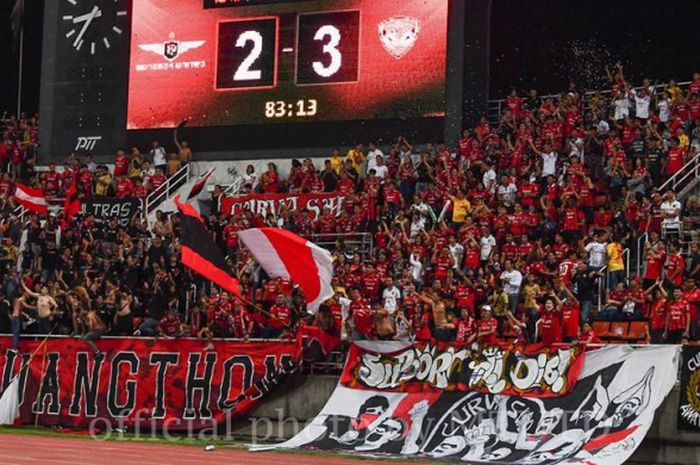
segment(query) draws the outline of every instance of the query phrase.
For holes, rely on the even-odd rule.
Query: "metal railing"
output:
[[[679,171],[669,178],[660,186],[659,190],[663,191],[669,188],[677,194],[687,188],[691,183],[700,178],[700,154],[697,154],[682,167]],[[645,232],[637,238],[636,255],[636,275],[642,275],[644,260],[644,245],[648,239],[648,233]]]
[[[145,219],[152,213],[164,202],[174,195],[180,187],[182,187],[189,179],[191,172],[191,164],[188,163],[174,174],[167,179],[165,183],[160,186],[146,197],[143,207],[143,215]]]
[[[700,153],[698,153],[681,167],[681,169],[668,179],[660,186],[659,190],[662,191],[670,188],[673,191],[678,194],[692,182],[696,180],[700,175]]]
[[[487,118],[489,123],[498,124],[506,106],[506,99],[495,99],[487,101]],[[595,91],[588,91],[583,94],[584,110],[589,110],[590,108],[589,104],[592,96],[597,95],[609,96],[613,91],[609,90]],[[539,96],[538,97],[540,101],[544,99],[553,99],[558,100],[562,94],[566,94],[568,92],[562,92],[562,93]],[[691,81],[684,81],[676,85],[682,89],[690,85]],[[663,89],[668,84],[664,83],[653,86],[655,90]],[[632,87],[633,90],[638,90],[643,88],[643,86]]]
[[[239,196],[241,188],[244,184],[244,180],[243,176],[237,176],[232,183],[225,187],[223,194],[226,196]]]
[[[342,233],[312,234],[306,238],[319,246],[331,250],[335,250],[341,242],[347,250],[358,249],[363,252],[372,255],[374,254],[374,241],[372,233],[362,232],[356,233]]]

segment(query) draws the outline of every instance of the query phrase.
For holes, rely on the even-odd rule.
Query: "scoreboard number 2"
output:
[[[228,21],[219,23],[217,57],[216,90],[236,90],[256,88],[270,88],[276,86],[277,78],[278,45],[277,40],[279,25],[279,19],[276,16]]]
[[[359,41],[360,11],[339,11],[332,12],[301,14],[297,17],[296,63],[295,73],[297,85],[316,85],[357,81],[359,74]],[[279,36],[279,17],[259,17],[219,22],[217,56],[216,81],[216,90],[261,89],[275,87],[277,83]]]
[[[249,30],[242,33],[238,38],[235,45],[240,48],[245,47],[248,42],[253,42],[253,47],[248,56],[244,59],[236,70],[233,76],[233,81],[239,81],[260,80],[262,76],[262,70],[251,70],[251,67],[256,60],[260,57],[263,49],[263,38],[261,34],[254,30]]]

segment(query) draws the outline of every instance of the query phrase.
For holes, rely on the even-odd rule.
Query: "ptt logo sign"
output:
[[[87,136],[85,137],[78,137],[76,145],[74,150],[82,150],[89,151],[94,149],[98,141],[99,141],[103,138],[100,136]]]

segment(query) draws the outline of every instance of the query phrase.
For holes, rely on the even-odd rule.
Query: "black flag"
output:
[[[225,260],[220,250],[211,238],[201,218],[195,209],[189,204],[180,202],[177,195],[174,200],[180,214],[182,263],[222,288],[240,297],[239,281],[228,273]]]

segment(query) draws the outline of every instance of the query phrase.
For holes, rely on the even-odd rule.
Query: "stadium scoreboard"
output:
[[[42,68],[41,119],[44,151],[59,159],[71,152],[91,151],[99,156],[111,152],[125,140],[131,145],[142,145],[152,138],[171,137],[168,131],[187,120],[187,137],[199,152],[221,153],[239,150],[302,147],[304,143],[317,143],[316,147],[347,143],[353,140],[389,139],[398,135],[439,137],[452,113],[460,117],[462,107],[450,109],[450,86],[460,89],[464,72],[461,59],[449,60],[451,48],[458,57],[466,49],[463,35],[449,33],[465,26],[454,21],[453,11],[461,11],[463,22],[466,3],[456,0],[60,0],[46,3]]]
[[[203,127],[286,122],[308,122],[445,116],[446,57],[448,4],[443,0],[350,0],[324,1],[206,0],[202,3],[190,0],[168,0],[166,9],[162,0],[134,0],[131,35],[127,127],[131,129],[171,127],[175,123],[187,118],[191,126]]]

